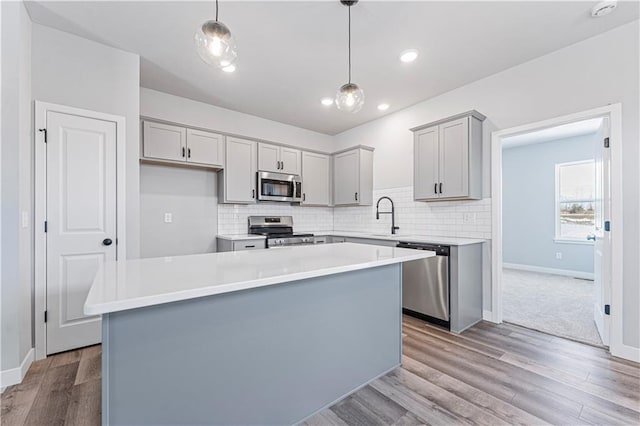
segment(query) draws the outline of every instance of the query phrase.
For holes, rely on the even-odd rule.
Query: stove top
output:
[[[310,233],[293,233],[293,220],[291,216],[274,217],[260,216],[250,216],[248,219],[249,228],[248,230],[249,234],[259,235],[263,235],[267,237],[267,247],[296,245],[309,244],[314,244],[314,235]]]

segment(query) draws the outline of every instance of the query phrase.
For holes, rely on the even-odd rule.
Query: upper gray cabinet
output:
[[[414,133],[414,199],[420,201],[427,201],[461,199],[482,199],[482,126],[485,116],[474,110],[411,129]]]
[[[358,147],[334,154],[334,206],[361,205],[373,205],[373,152],[371,148],[362,147]]]
[[[257,198],[256,190],[257,178],[256,180],[257,148],[257,143],[254,141],[227,136],[225,146],[225,169],[220,172],[218,181],[219,189],[219,202],[227,203],[250,204],[255,203]]]
[[[308,152],[302,152],[302,198],[301,205],[326,206],[330,205],[330,155]]]
[[[283,146],[265,143],[258,143],[258,169],[262,171],[300,175],[301,173],[301,151],[299,150]]]
[[[216,133],[203,131],[177,126],[149,121],[145,121],[143,127],[142,159],[177,164],[191,164],[197,166],[220,168],[224,167],[224,136]]]

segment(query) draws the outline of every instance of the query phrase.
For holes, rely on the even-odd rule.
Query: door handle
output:
[[[187,150],[187,158],[191,158],[191,150],[189,147]]]
[[[255,198],[255,189],[252,189],[252,198]]]
[[[436,183],[434,183],[434,193],[437,194],[438,192],[437,187],[438,189],[438,184]]]
[[[182,147],[182,156],[184,159],[185,155],[185,149],[186,148]]]
[[[356,192],[355,195],[355,200],[358,201],[358,192]]]
[[[306,193],[303,193],[302,200],[303,201],[307,200],[306,199]]]
[[[442,188],[443,184],[441,182],[439,185],[439,193],[442,194]]]
[[[103,240],[102,244],[106,246],[110,246],[112,244],[112,240],[108,238],[107,238]]]

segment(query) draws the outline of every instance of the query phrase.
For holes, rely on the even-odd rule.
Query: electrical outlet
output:
[[[466,224],[475,224],[476,222],[476,213],[463,213],[463,223]]]
[[[556,258],[557,260],[561,260],[562,258],[562,253],[560,252],[556,252]]]
[[[172,223],[172,213],[165,213],[164,216],[164,222],[167,223]]]

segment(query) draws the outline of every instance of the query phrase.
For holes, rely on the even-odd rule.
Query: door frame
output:
[[[502,139],[506,137],[593,118],[608,116],[610,125],[611,178],[609,183],[611,190],[611,250],[608,257],[611,275],[603,285],[608,286],[610,290],[612,308],[609,324],[609,349],[612,355],[632,359],[634,354],[625,348],[622,341],[623,326],[621,309],[615,309],[623,306],[622,282],[623,274],[622,240],[623,232],[622,209],[622,108],[620,102],[598,108],[492,132],[491,145],[491,180],[492,210],[492,250],[491,322],[502,323],[503,319],[502,302],[502,279],[503,257],[502,226]]]
[[[46,324],[44,320],[47,293],[46,280],[46,234],[43,227],[46,217],[46,165],[46,146],[44,142],[45,134],[38,129],[46,129],[48,112],[55,112],[112,122],[116,124],[116,259],[126,259],[126,180],[125,170],[126,166],[125,145],[125,117],[35,100],[34,105],[34,127],[33,131],[34,147],[34,278],[34,317],[35,345],[35,360],[46,358]]]

